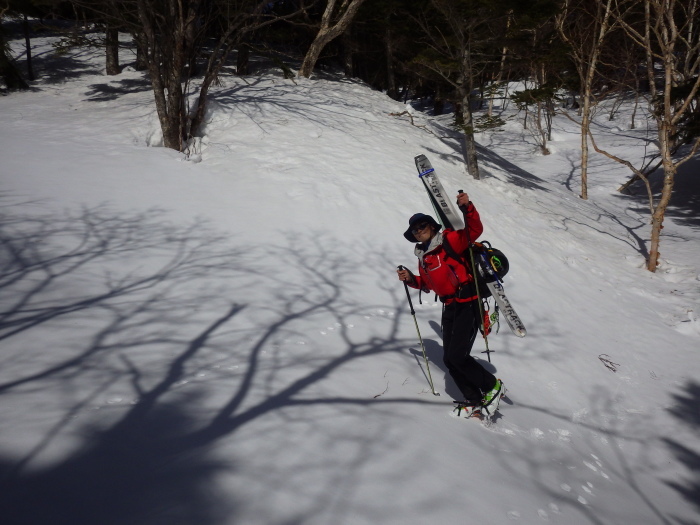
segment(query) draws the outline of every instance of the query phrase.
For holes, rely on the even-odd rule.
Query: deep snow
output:
[[[700,324],[698,157],[683,167],[661,245],[662,265],[655,275],[643,269],[650,228],[644,195],[623,196],[614,191],[628,176],[626,169],[594,155],[588,202],[577,198],[578,131],[568,119],[557,116],[551,156],[541,156],[515,113],[503,131],[479,135],[482,181],[467,178],[449,116],[433,118],[354,81],[331,75],[287,81],[274,71],[244,78],[224,76],[211,101],[204,139],[189,158],[158,146],[159,133],[148,82],[130,67],[117,77],[103,76],[98,53],[79,49],[57,60],[46,36],[32,42],[41,79],[31,92],[0,96],[2,174],[0,412],[0,511],[6,524],[421,524],[430,523],[687,524],[700,522],[699,380]],[[450,193],[465,189],[482,214],[486,239],[509,255],[511,269],[504,286],[529,331],[523,340],[512,335],[505,324],[489,340],[493,362],[486,365],[504,380],[510,392],[491,428],[450,414],[455,389],[440,362],[439,307],[431,297],[413,298],[439,398],[430,393],[414,325],[394,269],[400,264],[415,268],[412,246],[401,237],[411,213],[431,212],[412,160],[419,153],[427,154]],[[611,122],[602,110],[595,121],[599,143],[633,159],[643,154],[646,125],[629,130],[629,106]],[[21,40],[11,42],[21,61]]]

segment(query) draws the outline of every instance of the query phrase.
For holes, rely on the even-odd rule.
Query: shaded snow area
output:
[[[30,92],[0,96],[2,167],[0,277],[0,521],[5,524],[135,525],[432,524],[688,524],[700,522],[700,379],[699,158],[683,165],[663,232],[660,269],[654,275],[643,268],[651,228],[644,189],[625,197],[615,190],[631,174],[602,156],[592,156],[589,201],[578,199],[579,136],[574,123],[562,116],[555,117],[551,156],[540,155],[520,116],[507,109],[504,130],[479,134],[482,181],[465,175],[459,139],[448,115],[434,118],[355,81],[338,77],[286,80],[275,71],[244,78],[225,76],[212,94],[205,134],[188,156],[162,148],[149,82],[129,68],[116,77],[104,77],[99,53],[75,50],[54,63],[49,37],[33,41],[40,80]],[[517,339],[502,321],[499,333],[488,337],[493,362],[484,364],[505,382],[508,392],[491,427],[450,412],[458,394],[441,361],[440,306],[432,296],[413,297],[438,397],[431,394],[420,346],[396,266],[417,267],[412,247],[402,236],[411,213],[432,211],[412,159],[427,154],[451,196],[464,189],[480,211],[487,239],[511,261],[504,287],[529,332]],[[594,122],[599,144],[635,160],[644,154],[647,120],[638,110],[641,125],[629,130],[632,107],[623,107],[612,122],[602,109]],[[480,336],[473,353],[485,360]]]

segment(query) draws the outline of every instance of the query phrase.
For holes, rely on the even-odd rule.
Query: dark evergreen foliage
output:
[[[508,81],[527,81],[527,89],[514,96],[519,105],[546,101],[550,109],[559,104],[576,107],[582,82],[568,44],[558,37],[556,23],[574,25],[584,34],[602,4],[597,0],[569,0],[568,5],[584,15],[558,20],[564,0],[373,0],[364,2],[346,33],[326,45],[316,64],[317,71],[344,72],[345,76],[357,78],[399,100],[424,98],[436,115],[446,110],[455,111],[455,124],[468,134],[478,127],[496,128],[501,120],[490,112],[478,122],[465,122],[465,110],[480,110],[497,93],[505,101],[513,93],[503,93]],[[189,31],[173,32],[159,22],[153,24],[154,34],[147,40],[137,6],[144,4],[164,21],[169,0],[9,0],[7,15],[26,15],[40,19],[57,16],[81,24],[104,24],[106,39],[65,41],[68,46],[113,43],[110,71],[117,74],[121,65],[115,63],[115,30],[132,33],[139,56],[132,66],[141,71],[151,65],[150,75],[160,76],[161,84],[169,77],[182,80],[201,78],[204,84],[200,98],[205,102],[208,88],[222,70],[239,74],[253,74],[261,59],[278,65],[290,79],[317,33],[326,4],[325,0],[182,0],[183,9],[191,15]],[[611,94],[621,99],[649,88],[643,54],[618,27],[604,42],[593,86],[597,98]],[[171,143],[183,145],[195,133],[203,111],[203,106],[193,116],[184,116],[172,125]],[[3,45],[0,61],[5,86],[13,90],[28,86]],[[677,125],[676,144],[686,143],[699,134],[700,111],[696,107]],[[631,25],[643,23],[642,3],[631,2],[626,15]],[[684,79],[673,91],[680,94],[692,79]],[[26,67],[31,79],[31,62]]]

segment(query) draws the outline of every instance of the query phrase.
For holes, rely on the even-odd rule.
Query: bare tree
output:
[[[146,58],[165,147],[182,151],[187,137],[187,127],[183,81],[190,54],[194,51],[191,47],[192,42],[186,38],[189,27],[197,21],[199,1],[187,2],[176,0],[164,0],[159,6],[150,0],[136,0],[136,6],[139,23],[147,43],[147,53]]]
[[[524,129],[529,130],[538,148],[543,155],[550,155],[548,144],[552,139],[552,125],[555,112],[554,103],[556,97],[555,88],[546,85],[546,75],[541,64],[533,74],[537,81],[536,87],[513,92],[511,98],[518,108],[525,113],[523,123]],[[528,116],[534,125],[528,127]],[[530,117],[530,106],[535,107]]]
[[[119,60],[119,32],[118,27],[114,25],[113,19],[110,19],[107,23],[105,31],[106,66],[106,75],[118,75],[121,71]]]
[[[683,126],[689,115],[698,110],[700,87],[700,29],[696,21],[700,15],[697,1],[659,0],[614,0],[612,14],[623,28],[628,38],[643,49],[646,59],[646,67],[650,90],[650,113],[655,117],[657,128],[657,143],[663,175],[663,185],[658,201],[653,197],[648,178],[628,160],[622,159],[599,148],[593,142],[595,150],[627,166],[641,178],[647,186],[652,224],[651,239],[647,269],[654,272],[658,266],[660,238],[666,210],[672,195],[675,176],[679,166],[690,159],[700,149],[700,138],[690,136]],[[690,144],[689,150],[680,158],[676,156],[682,144]],[[638,13],[633,9],[641,3],[642,12]]]
[[[302,64],[299,70],[299,75],[304,77],[309,78],[313,72],[316,63],[322,51],[326,45],[346,31],[357,13],[360,7],[366,0],[343,0],[340,4],[335,0],[328,0],[322,17],[319,29],[303,60]]]
[[[478,80],[486,67],[495,58],[486,52],[494,38],[491,25],[496,17],[490,11],[482,9],[477,3],[466,0],[457,1],[449,0],[431,0],[431,6],[439,17],[435,18],[430,11],[413,17],[421,29],[421,41],[424,45],[424,50],[414,60],[414,64],[418,65],[455,91],[454,97],[457,108],[455,122],[462,132],[465,146],[464,155],[467,172],[475,179],[480,179],[475,136],[475,125],[472,106],[474,89],[479,85]]]
[[[220,31],[220,35],[206,55],[206,61],[196,103],[196,107],[190,122],[188,136],[195,136],[204,120],[207,97],[212,84],[216,81],[230,54],[235,49],[246,48],[248,39],[258,31],[278,22],[292,19],[304,13],[306,8],[302,4],[298,9],[279,15],[270,9],[270,0],[239,0],[233,7],[229,4],[225,4],[214,16],[200,20],[200,24],[206,23],[206,29],[223,20],[223,27]],[[286,79],[295,75],[286,66],[282,65]]]
[[[562,40],[568,44],[571,57],[576,67],[580,81],[581,115],[580,127],[581,131],[581,187],[580,198],[588,199],[587,186],[588,162],[589,155],[588,142],[588,136],[595,100],[593,96],[593,88],[602,46],[607,35],[613,27],[610,15],[612,0],[565,0],[562,13],[557,17],[557,29]],[[592,12],[588,10],[592,7]]]
[[[502,82],[505,70],[507,55],[508,57],[508,47],[506,43],[502,48],[501,55],[498,71],[491,84],[488,90],[489,101],[487,114],[489,118],[493,116],[493,108],[495,96],[498,94],[502,86]],[[507,11],[506,19],[505,36],[507,39],[513,16],[513,9]],[[503,96],[505,97],[507,91],[507,87],[506,85]]]
[[[124,27],[133,34],[150,78],[163,139],[163,146],[185,152],[191,138],[196,136],[204,118],[208,93],[232,51],[254,32],[274,22],[295,16],[299,11],[280,16],[275,15],[268,0],[72,0],[77,4],[90,9],[112,24]],[[193,112],[188,103],[192,80],[197,73],[198,60],[204,62]],[[111,9],[114,1],[118,8]]]
[[[11,57],[10,48],[0,31],[0,77],[4,82],[8,90],[24,90],[29,89],[29,86],[23,78],[18,69],[15,65]],[[0,22],[9,9],[9,5],[4,6],[0,5]]]
[[[25,12],[23,15],[23,24],[22,22],[24,36],[25,40],[26,58],[27,68],[27,77],[29,81],[34,81],[36,78],[34,73],[33,64],[31,43],[30,34],[30,27],[28,17]]]

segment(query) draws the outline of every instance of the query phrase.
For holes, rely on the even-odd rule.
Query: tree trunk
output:
[[[249,60],[250,56],[250,47],[246,44],[242,44],[238,47],[236,60],[237,64],[237,73],[239,76],[246,75],[250,74]]]
[[[22,77],[19,71],[11,59],[5,52],[6,47],[4,39],[0,33],[0,76],[4,81],[9,91],[22,90],[30,89],[28,85]]]
[[[301,67],[299,71],[299,75],[308,78],[310,77],[321,52],[324,48],[333,38],[328,36],[329,30],[324,31],[319,31],[307,52],[305,56]]]
[[[443,97],[442,91],[442,87],[439,83],[433,96],[433,116],[438,116],[443,114],[445,107],[445,101]]]
[[[465,159],[468,173],[476,180],[480,180],[480,173],[479,169],[475,138],[473,133],[464,133],[465,149]]]
[[[590,127],[592,106],[593,90],[593,84],[601,48],[609,30],[609,21],[611,13],[612,0],[606,0],[602,17],[600,11],[604,7],[599,4],[598,17],[599,29],[596,40],[592,43],[590,54],[590,60],[587,66],[585,79],[583,87],[583,95],[582,122],[581,127],[582,131],[581,176],[581,199],[587,199],[588,143],[588,136]]]
[[[546,112],[546,107],[543,112],[543,104],[545,104],[539,99],[536,104],[537,111],[535,119],[537,133],[539,137],[539,145],[542,155],[549,155],[550,152],[547,146],[548,141],[546,129],[542,126],[543,113]]]
[[[351,27],[349,27],[347,31],[343,33],[341,37],[342,43],[341,47],[342,51],[342,61],[345,78],[352,78],[355,76],[354,65],[354,58],[355,46],[351,34]]]
[[[335,25],[331,25],[335,10],[336,0],[328,0],[327,6],[322,17],[321,26],[315,38],[305,56],[299,71],[299,75],[309,78],[313,72],[316,63],[322,51],[327,44],[342,34],[348,27],[362,4],[366,0],[350,0],[350,3],[345,7],[345,3],[340,7],[345,9]]]
[[[136,58],[135,69],[138,71],[144,71],[148,69],[148,63],[147,59],[148,49],[147,50],[148,44],[147,40],[142,32],[135,32],[133,35],[134,42],[136,46]]]
[[[32,59],[32,54],[30,36],[30,29],[28,19],[26,13],[23,17],[23,30],[25,39],[25,43],[27,60],[27,77],[29,81],[35,81],[35,75],[33,70]]]
[[[474,133],[474,128],[473,115],[471,109],[471,102],[469,92],[464,92],[462,99],[462,127],[464,134],[464,138],[465,148],[464,155],[467,171],[473,178],[479,180],[480,176],[475,138]]]
[[[502,53],[501,60],[498,73],[494,81],[494,87],[493,85],[491,91],[489,94],[489,99],[487,116],[492,118],[493,114],[493,109],[495,97],[499,89],[503,76],[505,69],[505,61],[507,56],[508,48],[504,46]],[[501,112],[506,108],[501,107]]]
[[[394,71],[394,56],[392,36],[390,27],[387,27],[385,35],[386,71],[387,93],[389,97],[395,100],[398,98],[398,93]]]
[[[179,24],[173,28],[176,33],[174,49],[168,51],[171,61],[166,69],[159,43],[157,30],[152,21],[150,15],[149,7],[144,0],[138,0],[138,7],[139,15],[147,42],[147,56],[148,68],[153,89],[157,112],[163,136],[163,146],[182,152],[185,118],[183,89],[181,81],[184,64],[184,44],[183,25]]]
[[[647,269],[654,273],[658,267],[660,254],[659,250],[660,242],[660,237],[666,210],[671,198],[674,182],[676,167],[671,160],[665,160],[663,164],[664,168],[664,179],[661,197],[652,215],[651,241]]]
[[[595,59],[588,64],[586,73],[583,77],[581,85],[581,99],[582,103],[579,108],[581,119],[580,129],[581,131],[581,166],[580,183],[581,185],[580,198],[584,200],[588,200],[587,183],[588,163],[589,159],[588,136],[590,130],[591,114],[592,83],[596,65],[595,66]],[[579,64],[579,68],[587,67]]]
[[[188,69],[186,76],[188,78],[192,78],[200,74],[196,54],[191,52],[195,47],[195,41],[197,37],[196,24],[194,23],[185,23],[183,30],[183,35],[185,40],[183,46],[183,67]],[[187,19],[188,19],[197,12],[198,8],[199,0],[190,0],[188,8]]]
[[[584,109],[581,125],[581,187],[580,198],[586,200],[588,199],[587,188],[587,178],[589,154],[588,139],[588,131],[590,128],[589,113]],[[586,104],[588,100],[583,103]]]
[[[199,96],[197,100],[195,111],[191,118],[189,132],[191,137],[195,137],[200,136],[201,131],[200,129],[204,121],[207,99],[210,87],[218,77],[218,74],[226,63],[230,54],[234,49],[238,49],[237,62],[237,72],[239,75],[248,74],[243,71],[248,71],[250,47],[246,42],[246,36],[245,32],[238,32],[236,38],[231,39],[231,33],[224,34],[220,37],[219,41],[210,53],[199,90]]]
[[[119,36],[118,29],[108,23],[105,34],[106,56],[106,75],[116,75],[120,74],[121,70],[119,63]]]
[[[504,46],[502,49],[499,70],[494,82],[498,86],[502,80],[505,69],[506,60],[508,52],[508,47]],[[493,107],[494,99],[496,94],[496,90],[492,88],[490,95],[489,103],[488,108],[488,117],[492,117],[493,111]],[[506,29],[506,38],[510,28],[513,11],[512,9],[507,12]],[[503,110],[504,108],[500,109]]]
[[[631,116],[630,129],[636,129],[636,112],[637,112],[640,93],[639,86],[639,82],[638,78],[636,82],[635,99],[633,109]]]

